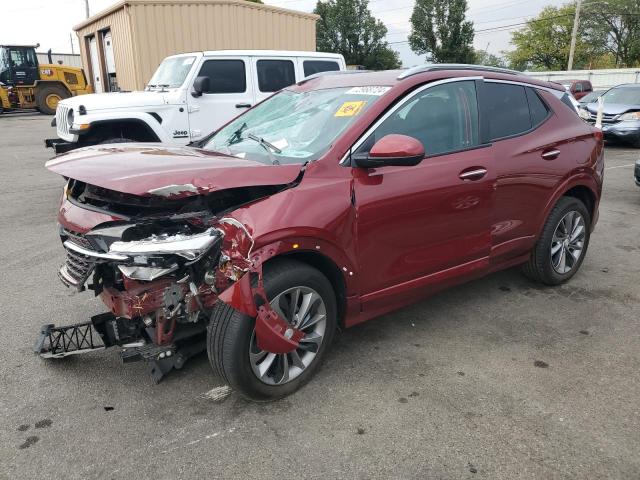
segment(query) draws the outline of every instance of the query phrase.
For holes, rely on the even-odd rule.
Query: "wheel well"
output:
[[[308,251],[295,252],[287,253],[283,255],[274,257],[267,262],[282,258],[294,259],[307,264],[317,269],[328,279],[332,286],[336,295],[338,311],[338,324],[343,325],[346,312],[346,286],[344,277],[338,266],[329,258],[320,253]]]
[[[591,218],[593,218],[594,209],[595,203],[595,195],[588,187],[584,186],[577,186],[572,188],[565,192],[563,196],[573,197],[580,200],[584,204],[588,211]]]
[[[160,140],[150,127],[144,121],[137,119],[130,119],[120,120],[100,121],[92,123],[90,132],[82,139],[83,143],[94,144],[113,138],[123,138],[143,142],[158,142]]]

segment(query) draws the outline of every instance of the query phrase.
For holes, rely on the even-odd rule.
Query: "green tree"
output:
[[[479,65],[498,67],[504,68],[506,67],[506,63],[504,59],[496,55],[487,52],[483,50],[475,50],[475,63]]]
[[[588,0],[584,5],[584,12],[581,16],[585,33],[586,42],[597,43],[601,46],[603,51],[613,57],[615,67],[632,67],[640,65],[640,0]]]
[[[575,4],[568,4],[560,7],[546,6],[536,18],[529,20],[523,28],[512,33],[511,43],[515,46],[515,50],[505,53],[511,67],[520,70],[563,70],[567,68],[575,10]],[[581,22],[578,30],[574,60],[574,68],[578,69],[588,67],[596,61],[603,53],[603,40],[595,35],[590,39],[587,38],[585,22]]]
[[[410,19],[411,25],[411,32],[409,36],[409,44],[412,50],[419,55],[426,54],[428,60],[437,63],[475,63],[475,53],[472,46],[474,37],[473,23],[466,20],[467,0],[417,0]]]
[[[378,70],[399,68],[401,64],[398,53],[391,49],[385,39],[387,32],[386,26],[372,15],[368,8],[368,0],[328,0],[318,2],[313,12],[321,17],[317,24],[317,38],[316,43],[318,51],[339,53],[343,55],[347,64],[352,65],[362,65],[368,69]]]

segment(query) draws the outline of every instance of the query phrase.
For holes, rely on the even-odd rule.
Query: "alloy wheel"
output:
[[[586,234],[586,224],[584,218],[579,212],[573,210],[565,214],[557,225],[553,235],[550,249],[551,251],[551,261],[553,269],[558,273],[563,275],[569,273],[578,263],[583,253]]]
[[[261,382],[271,385],[281,385],[289,382],[300,376],[311,364],[317,355],[323,340],[327,324],[325,303],[320,295],[314,289],[304,286],[297,286],[288,289],[274,297],[270,304],[275,311],[292,326],[304,332],[297,349],[285,354],[277,354],[264,351],[257,346],[257,341],[254,328],[250,342],[249,355],[252,371]]]

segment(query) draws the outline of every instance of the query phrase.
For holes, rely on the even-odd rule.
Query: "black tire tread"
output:
[[[51,112],[49,108],[46,104],[46,96],[51,93],[58,93],[63,100],[70,97],[69,93],[66,89],[59,85],[45,85],[38,89],[36,93],[36,107],[39,112],[48,115],[55,115],[55,110]]]
[[[555,286],[557,282],[551,281],[545,274],[545,264],[548,260],[547,256],[546,245],[549,237],[553,235],[556,224],[555,218],[559,212],[574,204],[579,203],[588,214],[588,211],[582,201],[574,197],[562,196],[558,201],[549,214],[546,220],[540,236],[531,252],[530,260],[522,266],[522,273],[528,278],[536,282]],[[587,218],[587,231],[590,225],[590,218]],[[585,242],[585,251],[589,243]],[[586,250],[583,254],[583,259],[586,254]]]
[[[243,394],[247,395],[234,380],[236,376],[235,368],[239,368],[234,358],[234,339],[239,335],[238,331],[243,327],[247,319],[245,315],[219,300],[212,310],[210,321],[208,327],[209,331],[207,337],[207,350],[210,363],[212,367],[228,385]],[[317,274],[321,272],[307,264],[291,259],[276,259],[266,265],[263,272],[265,286],[271,279],[288,274],[292,271],[302,269]],[[252,400],[271,400],[269,397],[259,398],[251,395]],[[308,376],[304,381],[300,382],[300,387],[312,377]],[[329,288],[332,285],[327,280]]]

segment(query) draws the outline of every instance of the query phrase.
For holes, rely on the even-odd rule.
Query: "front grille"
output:
[[[616,114],[607,114],[603,113],[602,120],[603,123],[614,123],[618,121],[617,119],[618,115]],[[595,122],[597,118],[597,113],[595,113],[589,112],[591,122]]]
[[[92,273],[95,266],[95,259],[84,255],[65,247],[67,257],[65,262],[59,270],[58,275],[63,284],[68,287],[73,287],[80,291],[84,289],[84,284]],[[84,248],[93,249],[89,241],[83,235],[65,230],[63,234],[67,237],[68,240]]]
[[[62,230],[62,235],[66,237],[74,243],[84,248],[94,249],[90,242],[84,235],[65,229]]]
[[[68,114],[68,108],[64,106],[59,104],[56,111],[56,125],[59,133],[63,135],[68,135],[70,127],[67,122]]]

